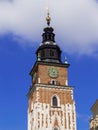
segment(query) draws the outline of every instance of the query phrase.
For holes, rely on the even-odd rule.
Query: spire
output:
[[[46,16],[47,25],[50,26],[51,17],[50,16],[49,9],[47,9],[47,18]]]
[[[44,31],[42,35],[42,42],[36,52],[38,62],[39,61],[48,62],[57,63],[61,63],[61,51],[59,47],[55,42],[55,35],[53,31],[55,30],[50,26],[51,17],[50,16],[49,9],[47,9],[47,18],[46,16],[47,26],[42,30]]]
[[[43,31],[45,32],[42,34],[42,43],[45,44],[46,42],[50,42],[50,44],[54,44],[55,42],[55,34],[53,33],[54,29],[50,26],[51,17],[50,16],[49,9],[47,7],[47,15],[46,19],[47,23],[47,27],[45,27]]]

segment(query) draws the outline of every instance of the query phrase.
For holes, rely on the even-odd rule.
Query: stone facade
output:
[[[29,96],[29,100],[28,115],[28,130],[54,130],[54,128],[57,128],[59,130],[76,130],[76,118],[75,107],[75,103],[73,99],[73,88],[66,87],[56,86],[55,87],[50,85],[35,84],[35,88]],[[57,104],[58,105],[54,106],[53,101],[53,97],[56,97],[57,99]]]
[[[33,81],[35,85],[35,83],[46,84],[51,84],[53,80],[55,81],[56,85],[65,86],[69,85],[68,84],[68,75],[67,68],[65,64],[53,64],[53,63],[49,65],[50,64],[45,64],[41,62],[37,62],[35,66],[37,67],[32,68],[34,69],[30,71],[32,72],[30,72],[32,76],[32,83],[33,85]],[[55,78],[51,78],[48,74],[48,69],[51,67],[56,67],[58,69],[58,73],[59,72],[57,77]],[[33,77],[33,74],[36,73],[36,80],[34,82]]]
[[[28,130],[76,130],[76,117],[75,102],[73,98],[73,87],[69,86],[68,85],[68,78],[67,69],[66,65],[62,65],[55,64],[55,67],[54,64],[48,65],[45,64],[45,65],[40,62],[38,63],[36,63],[36,68],[35,66],[31,72],[31,76],[34,73],[36,73],[36,79],[34,83],[33,82],[33,77],[32,80],[32,85],[29,91],[28,96],[28,100],[29,104],[28,109]],[[48,68],[52,66],[57,68],[59,72],[57,77],[55,78],[51,78],[48,74]],[[52,80],[56,81],[55,84],[52,84]],[[56,101],[54,101],[55,99]],[[56,102],[56,104],[54,103]]]
[[[92,118],[90,120],[90,130],[98,130],[98,98],[94,104],[91,109],[92,113]]]

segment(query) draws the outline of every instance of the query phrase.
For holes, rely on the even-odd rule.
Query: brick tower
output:
[[[30,73],[32,80],[32,84],[28,93],[28,130],[76,130],[76,117],[75,102],[73,98],[73,87],[69,86],[68,83],[68,69],[69,65],[67,61],[64,63],[62,63],[61,58],[61,52],[60,48],[55,42],[55,34],[53,33],[53,29],[50,25],[50,17],[48,12],[46,20],[47,20],[47,27],[44,28],[44,32],[42,36],[42,42],[36,52],[37,58],[37,60],[34,65],[30,72]]]

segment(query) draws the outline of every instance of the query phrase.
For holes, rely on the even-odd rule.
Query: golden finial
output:
[[[47,18],[46,16],[47,25],[50,26],[50,22],[51,20],[49,10],[47,7]]]

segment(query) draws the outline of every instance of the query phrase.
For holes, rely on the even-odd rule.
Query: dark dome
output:
[[[42,35],[42,42],[40,46],[39,47],[36,52],[37,58],[37,60],[46,62],[50,62],[61,63],[61,52],[60,48],[55,42],[55,34],[53,32],[54,30],[51,26],[50,28],[50,23],[51,17],[50,19],[49,13],[47,19],[46,17],[47,23],[47,27],[46,27],[42,30],[44,31]]]
[[[61,51],[59,47],[60,46],[48,44],[42,44],[38,49],[36,52],[37,56],[41,61],[52,62],[60,63],[61,61]]]
[[[44,32],[42,36],[43,37],[42,42],[42,43],[47,41],[51,41],[55,42],[55,34],[53,33],[54,29],[51,27],[46,27],[45,29],[44,27]]]

